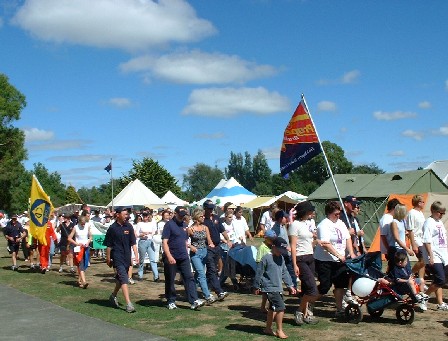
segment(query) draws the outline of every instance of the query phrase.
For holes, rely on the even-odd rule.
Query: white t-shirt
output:
[[[423,245],[422,239],[423,235],[423,231],[422,228],[425,221],[425,219],[424,214],[420,211],[413,208],[408,213],[406,220],[407,229],[413,231],[414,233],[414,239],[416,243],[419,247]]]
[[[430,216],[425,222],[423,226],[423,243],[431,244],[431,247],[434,259],[434,263],[441,263],[444,265],[448,265],[448,247],[446,230],[444,225],[442,221],[437,221]],[[428,263],[429,259],[425,256],[425,262]]]
[[[89,233],[89,227],[86,223],[82,229],[79,224],[75,226],[75,232],[74,234],[75,240],[77,243],[81,243],[83,245],[88,245]]]
[[[400,221],[393,219],[393,222],[395,222],[397,226],[398,232],[398,237],[401,242],[406,243],[406,231],[405,224],[404,220]],[[395,248],[402,249],[402,247],[396,242],[389,224],[389,230],[387,236],[387,242],[388,240],[389,247],[394,246]]]
[[[317,239],[322,240],[320,241],[330,242],[339,254],[345,256],[346,252],[346,248],[347,242],[350,238],[348,230],[345,224],[339,218],[336,223],[332,222],[330,219],[326,218],[317,226]],[[320,245],[317,245],[314,251],[314,259],[322,261],[330,261],[339,262],[340,260],[334,255],[330,253]]]
[[[157,225],[155,221],[146,222],[139,222],[136,226],[136,234],[140,239],[153,239],[153,235],[157,233]],[[147,238],[141,238],[139,234],[147,234]]]
[[[295,244],[296,251],[296,255],[300,256],[313,254],[313,233],[314,227],[310,224],[308,220],[303,221],[299,221],[295,220],[289,227],[288,232],[288,236],[297,236],[296,246]]]
[[[382,218],[381,218],[379,223],[380,225],[380,235],[382,236],[386,236],[386,239],[389,234],[390,228],[390,224],[393,220],[393,216],[389,213],[385,213]],[[380,249],[382,254],[387,254],[388,252],[386,245],[383,244],[382,240],[380,240]]]
[[[274,224],[273,219],[272,219],[270,214],[270,210],[269,210],[265,212],[264,212],[261,218],[260,223],[261,225],[262,223],[265,227],[265,231],[266,231],[272,228],[273,224]]]
[[[241,216],[241,218],[239,219],[233,219],[232,223],[234,228],[235,238],[239,242],[247,243],[246,242],[246,234],[245,232],[249,230],[249,228],[247,222],[245,218]]]
[[[234,219],[233,218],[229,225],[225,220],[222,224],[226,231],[229,239],[232,243],[232,244],[237,243],[240,241],[236,236],[234,227],[233,222],[236,220]],[[221,233],[221,241],[225,242],[225,238],[224,238]]]

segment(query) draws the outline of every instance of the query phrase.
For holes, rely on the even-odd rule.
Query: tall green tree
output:
[[[34,164],[34,168],[32,173],[36,176],[45,192],[49,196],[54,207],[58,207],[67,204],[67,199],[66,195],[67,193],[66,186],[62,183],[61,176],[58,172],[49,172],[47,168],[43,164],[39,162]]]
[[[386,172],[385,171],[381,169],[378,165],[374,163],[369,163],[371,164],[363,164],[354,166],[351,171],[352,174],[383,174]]]
[[[24,147],[25,136],[23,131],[13,126],[14,122],[20,119],[21,112],[25,108],[26,104],[25,96],[10,83],[8,78],[5,74],[0,74],[0,189],[0,208],[9,211],[14,209],[18,209],[16,202],[13,206],[14,196],[14,189],[20,186],[18,174],[23,174],[24,170],[22,163],[27,157],[26,151]]]
[[[300,181],[304,183],[308,193],[305,192],[301,194],[308,195],[316,189],[328,179],[330,175],[322,153],[321,153],[294,171],[298,176]],[[346,158],[344,150],[336,144],[329,141],[324,141],[322,144],[324,149],[333,174],[339,174],[350,173],[354,165]]]
[[[183,186],[185,190],[185,199],[191,202],[200,200],[206,196],[217,184],[220,180],[224,178],[224,174],[221,170],[216,167],[211,167],[203,163],[198,163],[191,168],[187,172],[183,177]]]
[[[261,150],[258,150],[257,154],[254,156],[252,166],[251,177],[255,183],[252,189],[253,192],[258,195],[268,195],[273,194],[272,189],[272,181],[271,183],[272,172],[267,162],[266,158],[264,154]]]
[[[74,186],[70,185],[69,185],[66,190],[66,195],[65,199],[66,203],[81,203],[83,202],[81,198],[79,196]]]
[[[158,196],[161,197],[170,189],[175,195],[180,195],[181,189],[176,180],[167,170],[156,161],[150,158],[145,157],[142,161],[133,160],[133,166],[128,175],[124,175],[119,181],[121,185],[126,185],[133,180],[138,179],[150,189]]]

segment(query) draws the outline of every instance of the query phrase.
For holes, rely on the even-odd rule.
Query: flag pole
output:
[[[110,173],[111,179],[111,192],[112,200],[111,198],[112,206],[112,212],[114,209],[114,204],[113,200],[114,198],[114,194],[113,177],[113,172],[112,161],[112,157],[110,160],[111,169]]]
[[[320,139],[317,129],[315,129],[315,131],[320,147],[322,151],[327,168],[331,178],[336,191],[337,195],[342,207],[342,209],[347,220],[348,223],[349,221],[348,216],[343,203],[340,193],[338,188],[331,168],[326,154]],[[316,127],[313,120],[312,116],[308,108],[304,94],[303,93],[301,94],[302,100],[309,115],[309,117],[314,127]]]

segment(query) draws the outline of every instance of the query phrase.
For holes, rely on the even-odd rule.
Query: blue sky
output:
[[[114,177],[120,176],[132,167],[132,161],[150,157],[156,160],[178,179],[200,161],[224,169],[232,152],[255,154],[260,148],[265,154],[274,173],[279,173],[279,152],[284,130],[303,92],[321,139],[339,144],[354,164],[375,163],[388,172],[416,169],[433,161],[448,159],[448,43],[448,1],[269,0],[207,1],[159,0],[24,0],[0,2],[0,69],[27,98],[27,105],[16,125],[25,131],[28,152],[27,169],[32,169],[33,163],[42,162],[51,171],[60,172],[64,184],[89,187],[107,182],[110,176],[102,169],[113,159]]]

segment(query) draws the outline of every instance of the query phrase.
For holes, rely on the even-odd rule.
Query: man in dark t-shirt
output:
[[[184,218],[188,213],[185,207],[181,206],[177,206],[174,211],[175,216],[164,225],[162,236],[163,257],[165,281],[165,297],[167,301],[167,308],[171,310],[177,308],[175,303],[176,299],[175,281],[176,273],[179,272],[183,279],[185,291],[192,310],[196,310],[206,303],[202,300],[198,299],[198,295],[196,290],[196,286],[193,275],[191,271],[190,259],[187,250],[187,239],[188,241],[187,227],[184,222]]]
[[[13,271],[18,269],[17,262],[17,256],[22,239],[26,237],[26,233],[21,225],[18,221],[18,217],[15,213],[4,229],[4,235],[8,243],[8,250],[11,255],[12,259],[12,264],[11,268]]]
[[[139,263],[138,254],[136,244],[136,239],[133,227],[128,222],[128,210],[124,207],[117,207],[115,210],[115,222],[108,228],[103,245],[107,246],[106,253],[106,262],[109,267],[114,267],[116,283],[115,288],[109,299],[110,303],[115,307],[119,309],[119,305],[117,297],[118,292],[121,288],[127,305],[125,310],[129,313],[135,312],[135,309],[130,300],[128,287],[129,281],[128,272],[131,265],[131,248],[133,249],[136,263]]]

